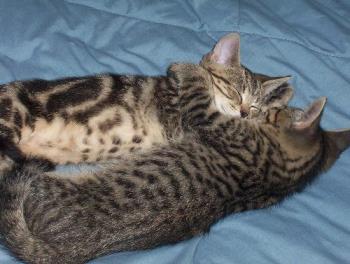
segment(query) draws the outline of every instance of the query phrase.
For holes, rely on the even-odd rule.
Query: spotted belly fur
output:
[[[175,105],[172,101],[176,93],[169,80],[165,77],[122,76],[118,75],[103,75],[90,77],[76,78],[52,81],[36,80],[21,82],[15,82],[2,86],[2,103],[6,103],[6,109],[0,109],[2,117],[0,121],[0,135],[3,140],[12,141],[23,155],[48,159],[57,164],[88,162],[97,161],[148,149],[157,144],[166,144],[169,138],[169,132],[166,124],[170,117],[176,112]],[[158,100],[163,102],[157,105]]]

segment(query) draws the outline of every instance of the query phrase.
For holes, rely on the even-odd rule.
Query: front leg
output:
[[[168,70],[168,75],[170,78],[174,78],[179,90],[179,98],[178,102],[181,124],[184,129],[197,126],[210,125],[222,115],[215,109],[213,101],[214,95],[211,78],[208,72],[200,66],[193,64],[172,64]]]

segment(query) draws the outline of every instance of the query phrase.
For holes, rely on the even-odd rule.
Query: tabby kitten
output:
[[[147,152],[140,152],[98,163],[96,171],[84,172],[68,177],[57,172],[45,172],[45,168],[31,163],[15,168],[0,181],[0,231],[8,247],[21,259],[28,263],[43,264],[54,263],[75,264],[84,263],[93,258],[115,251],[148,249],[159,245],[180,241],[204,232],[219,219],[230,213],[266,207],[301,189],[320,172],[329,168],[337,158],[350,144],[350,130],[331,132],[322,131],[319,125],[325,97],[315,101],[305,112],[291,108],[273,108],[251,120],[237,119],[219,113],[210,107],[210,90],[200,84],[206,81],[204,76],[193,78],[191,70],[195,65],[175,65],[180,90],[179,115],[182,122],[182,135],[166,145],[155,145]]]
[[[88,77],[70,78],[51,81],[42,80],[18,81],[0,86],[0,147],[3,161],[0,166],[6,167],[12,159],[20,162],[24,156],[33,156],[43,158],[58,164],[85,162],[92,162],[127,154],[135,151],[148,149],[154,144],[164,144],[179,136],[181,121],[178,115],[180,98],[178,84],[180,75],[175,71],[176,67],[170,66],[167,76],[151,77],[107,74]],[[293,95],[293,90],[287,83],[289,77],[273,78],[255,74],[239,64],[239,34],[230,34],[223,37],[215,46],[211,52],[204,57],[200,64],[191,66],[188,78],[202,78],[199,89],[205,88],[211,92],[206,103],[219,112],[232,116],[252,117],[257,113],[271,107],[285,105]]]

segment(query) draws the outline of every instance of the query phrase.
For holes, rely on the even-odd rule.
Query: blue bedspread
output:
[[[203,54],[209,51],[217,39],[228,32],[237,31],[241,33],[242,62],[252,70],[271,75],[294,75],[292,82],[296,89],[293,105],[303,106],[320,96],[328,96],[328,101],[322,124],[326,129],[350,127],[350,1],[317,0],[309,1],[272,0],[268,1],[191,0],[143,1],[117,0],[69,0],[63,1],[25,0],[0,0],[0,82],[5,83],[16,79],[41,78],[51,78],[107,72],[154,74],[164,74],[169,62],[180,61],[198,62]],[[150,264],[155,263],[281,263],[285,264],[305,263],[309,264],[350,263],[350,151],[346,151],[330,171],[322,176],[306,190],[269,209],[254,211],[230,216],[215,224],[208,234],[178,244],[140,252],[128,252],[109,255],[90,262],[95,264],[118,263]],[[0,251],[0,263],[18,263],[2,245]]]

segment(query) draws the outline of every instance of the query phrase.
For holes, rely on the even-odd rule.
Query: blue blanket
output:
[[[326,129],[350,127],[350,0],[324,0],[306,1],[274,0],[266,1],[194,0],[140,1],[82,0],[50,1],[28,0],[0,0],[0,74],[2,83],[18,79],[41,78],[52,78],[108,72],[153,74],[164,74],[169,62],[180,61],[198,62],[203,54],[209,51],[217,39],[228,32],[237,31],[241,33],[242,62],[254,71],[271,75],[294,75],[292,83],[297,90],[292,104],[303,107],[318,96],[328,96],[328,101],[322,124]],[[96,264],[119,263],[149,264],[154,263],[291,263],[323,264],[328,263],[350,263],[350,151],[346,151],[330,171],[322,176],[302,193],[291,197],[282,203],[269,209],[248,212],[229,216],[213,226],[209,233],[175,245],[165,246],[146,251],[117,253],[91,261]],[[2,245],[0,251],[0,263],[18,263]]]

